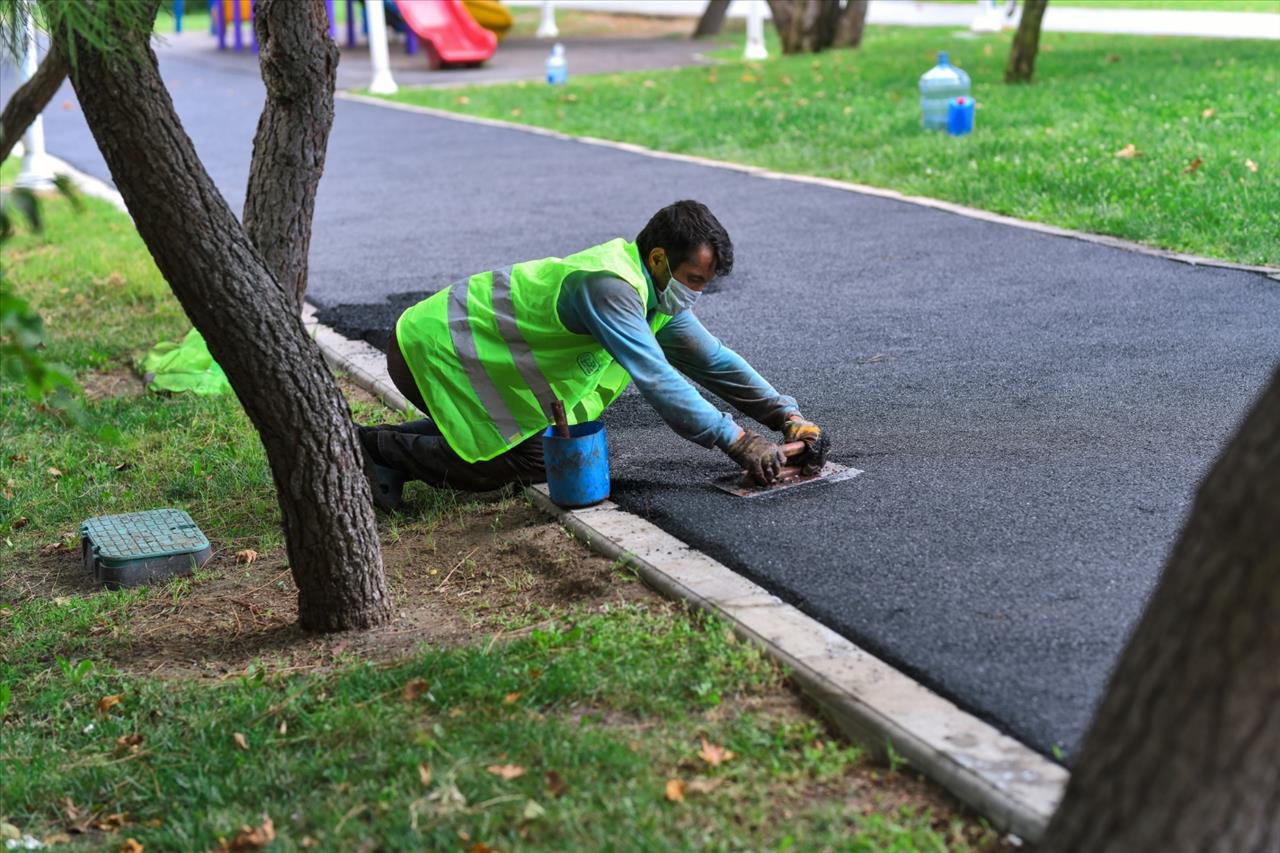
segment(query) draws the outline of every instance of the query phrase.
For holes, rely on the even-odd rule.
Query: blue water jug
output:
[[[953,98],[970,96],[970,78],[964,71],[950,64],[948,54],[942,51],[938,57],[938,64],[920,77],[921,106],[924,128],[934,130],[945,130],[947,126],[948,103]]]
[[[546,77],[549,85],[564,85],[567,81],[567,65],[564,47],[561,43],[556,43],[546,61]]]

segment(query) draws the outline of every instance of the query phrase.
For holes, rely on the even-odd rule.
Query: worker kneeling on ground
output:
[[[571,424],[595,420],[631,381],[674,431],[701,446],[721,448],[759,484],[766,485],[777,477],[785,460],[778,444],[741,427],[706,401],[680,373],[792,442],[819,443],[820,428],[802,417],[793,398],[780,394],[738,355],[707,331],[690,309],[709,282],[731,271],[734,251],[728,234],[704,204],[681,200],[657,212],[632,243],[619,238],[563,258],[546,258],[478,274],[448,287],[403,312],[387,345],[388,372],[399,392],[431,418],[399,425],[360,427],[359,434],[376,506],[387,511],[396,508],[406,479],[477,492],[545,480],[541,435],[552,420],[556,399],[564,402]]]

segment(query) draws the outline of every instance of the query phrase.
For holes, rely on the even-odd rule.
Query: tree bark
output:
[[[832,46],[838,48],[856,48],[860,46],[865,29],[865,23],[868,5],[868,0],[848,0],[847,4],[841,14]]]
[[[1187,523],[1133,635],[1122,654],[1086,738],[1061,805],[1050,824],[1041,853],[1148,851],[1179,853],[1280,851],[1280,379],[1280,368],[1200,488]]]
[[[35,119],[43,111],[59,88],[67,73],[67,66],[60,51],[52,45],[49,51],[41,62],[32,78],[15,90],[0,113],[0,162],[8,157],[13,148]]]
[[[699,39],[718,35],[722,31],[730,1],[731,0],[710,0],[698,22],[694,32],[692,38]]]
[[[1010,51],[1004,77],[1005,83],[1031,82],[1037,53],[1042,21],[1049,0],[1024,0],[1022,15]]]
[[[308,260],[316,191],[324,166],[328,139],[334,116],[334,92],[339,51],[328,34],[327,16],[323,4],[281,0],[259,0],[255,12],[261,70],[267,96],[256,132],[244,212],[244,228],[279,282],[294,299],[296,310],[301,311],[307,285]]]
[[[843,7],[840,0],[768,0],[771,12],[784,54],[819,52],[833,46],[856,46],[860,41],[866,14],[867,0],[849,0]]]
[[[159,268],[224,371],[263,443],[277,490],[292,574],[299,590],[299,622],[307,630],[337,630],[367,627],[387,621],[393,613],[384,578],[372,506],[348,406],[300,319],[293,296],[282,287],[207,174],[177,116],[145,31],[127,36],[141,54],[132,60],[104,55],[85,39],[76,37],[77,64],[70,75],[89,126],[141,236]],[[103,4],[108,27],[118,23],[117,6]],[[153,18],[158,0],[149,0]]]

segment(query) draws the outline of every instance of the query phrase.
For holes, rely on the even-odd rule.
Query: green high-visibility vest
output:
[[[632,378],[592,336],[570,332],[558,318],[557,299],[565,280],[574,273],[607,274],[629,283],[638,292],[647,315],[650,307],[649,288],[637,245],[619,238],[563,258],[548,258],[520,263],[505,269],[480,273],[446,288],[404,311],[396,325],[396,338],[430,414],[454,451],[469,462],[491,459],[544,430],[554,419],[553,402],[563,400],[570,424],[594,420],[620,395]],[[672,318],[658,311],[649,326],[656,333]]]

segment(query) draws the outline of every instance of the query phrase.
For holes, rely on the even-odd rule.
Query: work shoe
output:
[[[362,427],[358,431],[358,437],[361,450],[364,472],[369,484],[374,507],[385,512],[395,512],[401,504],[403,487],[406,480],[405,476],[398,470],[376,463],[365,441],[376,441],[372,430]]]

